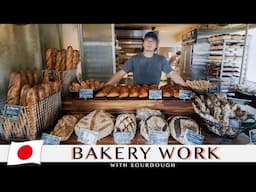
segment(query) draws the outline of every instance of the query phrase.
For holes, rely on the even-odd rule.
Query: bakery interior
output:
[[[46,144],[102,144],[106,145],[119,144],[246,144],[254,143],[253,137],[256,127],[256,77],[253,73],[256,69],[255,59],[256,51],[256,24],[192,24],[126,23],[124,24],[0,24],[0,144],[7,144],[13,141],[43,139]],[[163,73],[159,85],[133,85],[133,73],[126,74],[119,84],[114,86],[102,87],[106,81],[110,79],[113,74],[120,70],[128,59],[142,51],[143,38],[146,33],[153,30],[158,34],[159,42],[156,53],[164,56],[172,67],[186,82],[188,87],[178,86]],[[182,52],[179,58],[175,56],[178,51]]]

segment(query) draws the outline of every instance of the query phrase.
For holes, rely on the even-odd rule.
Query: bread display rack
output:
[[[245,44],[245,35],[233,34],[234,35],[228,34],[223,34],[216,36],[212,36],[208,39],[210,44],[208,60],[207,73],[207,79],[211,81],[220,81],[220,92],[231,92],[235,90],[235,85],[239,84],[240,80],[243,70],[243,62],[246,57],[246,50],[247,46]]]
[[[60,111],[61,103],[61,92],[58,92],[33,105],[27,106],[13,105],[11,106],[15,108],[20,109],[20,112],[17,118],[18,119],[14,119],[1,113],[0,116],[0,138],[4,140],[31,140],[35,139],[42,131],[54,125],[55,122],[58,117],[56,115]],[[7,104],[2,107],[6,108]]]

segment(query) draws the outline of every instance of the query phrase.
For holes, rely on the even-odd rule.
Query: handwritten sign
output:
[[[157,100],[158,99],[162,99],[162,90],[149,90],[149,99],[153,99]]]
[[[129,131],[126,131],[122,132],[114,132],[113,137],[114,135],[114,140],[115,144],[129,144],[131,141],[131,132]]]
[[[191,90],[179,90],[179,98],[183,100],[190,100],[191,98]]]
[[[169,138],[168,132],[151,130],[149,132],[149,144],[162,145],[167,145],[168,143],[168,136]]]
[[[196,133],[189,129],[186,129],[185,133],[184,134],[184,144],[199,145],[201,145],[203,143],[204,137],[205,136]]]
[[[18,118],[20,114],[21,110],[21,106],[11,105],[5,105],[4,110],[4,114],[2,114],[6,117],[10,118],[14,120],[18,120]]]
[[[98,137],[99,133],[95,131],[91,131],[91,130],[85,128],[81,128],[80,131],[77,141],[84,143],[84,144],[95,145],[97,142]]]
[[[54,80],[55,78],[55,71],[53,70],[49,70],[48,73],[49,80]]]
[[[251,129],[253,130],[249,130],[250,143],[256,144],[256,129]]]
[[[79,94],[79,98],[83,99],[92,98],[93,98],[93,89],[80,89]]]
[[[45,133],[43,133],[41,137],[41,141],[42,140],[45,142],[42,144],[47,145],[56,145],[60,144],[60,140],[61,138],[57,136]]]
[[[219,92],[219,87],[214,86],[212,87],[208,87],[207,92],[207,93],[211,95],[214,94],[218,94]]]

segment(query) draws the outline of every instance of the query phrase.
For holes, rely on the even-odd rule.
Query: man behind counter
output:
[[[123,77],[126,73],[133,72],[133,78],[134,84],[145,84],[150,85],[154,84],[159,85],[162,71],[166,73],[174,82],[183,86],[187,86],[183,79],[174,71],[172,69],[168,63],[167,59],[165,57],[155,53],[155,49],[156,50],[159,42],[157,34],[152,31],[145,34],[144,38],[143,47],[143,53],[133,56],[127,60],[122,70],[119,71],[112,76],[112,78],[104,85],[112,85],[119,82]]]

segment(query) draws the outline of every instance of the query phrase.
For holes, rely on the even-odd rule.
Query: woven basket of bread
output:
[[[200,97],[196,96],[192,104],[195,112],[200,116],[205,123],[208,129],[212,132],[222,137],[231,138],[235,138],[242,132],[248,129],[255,127],[256,125],[255,117],[250,114],[246,111],[242,109],[239,105],[231,100],[221,99],[214,95],[207,95],[209,96],[200,95]]]
[[[9,117],[4,115],[0,115],[0,137],[5,140],[32,140],[36,138],[42,131],[48,128],[53,125],[56,120],[56,115],[60,111],[61,105],[61,94],[62,93],[58,92],[32,105],[27,106],[23,106],[15,105],[20,107],[20,112],[17,118],[15,119]]]

